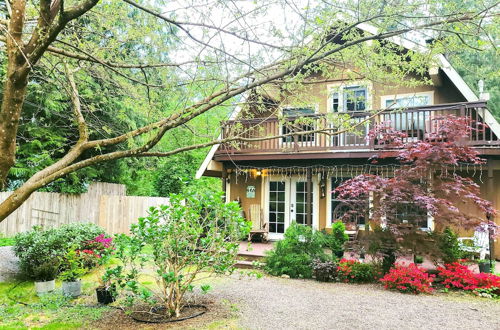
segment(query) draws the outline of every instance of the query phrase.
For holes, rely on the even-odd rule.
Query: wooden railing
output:
[[[367,137],[369,131],[375,124],[384,122],[389,123],[392,128],[406,133],[405,142],[427,139],[436,134],[437,126],[437,119],[446,115],[454,115],[468,118],[473,128],[468,143],[474,146],[496,146],[500,145],[499,139],[488,125],[487,119],[495,120],[487,112],[486,101],[455,103],[393,110],[381,112],[374,116],[374,112],[354,112],[331,114],[319,114],[296,117],[276,118],[278,117],[245,119],[222,122],[222,138],[241,137],[245,141],[227,142],[218,149],[218,153],[242,154],[255,153],[284,153],[343,150],[373,150],[383,148],[378,141]],[[356,125],[354,130],[337,134],[343,127]]]

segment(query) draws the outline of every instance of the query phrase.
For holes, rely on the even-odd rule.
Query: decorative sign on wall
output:
[[[249,198],[255,198],[255,186],[247,186],[246,191],[246,197]]]

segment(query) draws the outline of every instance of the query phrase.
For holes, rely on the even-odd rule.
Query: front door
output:
[[[307,224],[307,195],[306,191],[307,181],[303,178],[276,178],[270,177],[268,183],[268,192],[267,215],[267,219],[269,227],[269,239],[281,239],[288,226],[294,221],[300,224]],[[317,222],[317,199],[318,195],[317,188],[317,180],[313,178],[312,215],[313,228],[318,229]]]

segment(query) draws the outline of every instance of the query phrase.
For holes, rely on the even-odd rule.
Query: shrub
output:
[[[369,263],[362,263],[356,260],[341,259],[337,268],[337,277],[339,281],[347,283],[367,283],[375,281],[379,273],[374,265]]]
[[[474,273],[466,266],[457,262],[448,264],[443,267],[438,267],[439,275],[443,280],[442,283],[446,288],[451,288],[469,291],[474,291],[478,289],[483,289],[500,288],[500,276],[487,273]]]
[[[312,268],[313,274],[316,280],[324,282],[329,282],[335,280],[337,275],[337,265],[334,261],[330,260],[323,261],[319,259],[315,259],[312,263]]]
[[[345,232],[345,224],[341,221],[336,221],[332,226],[331,233],[324,232],[324,245],[331,250],[333,254],[338,255],[343,254],[344,250],[344,246],[348,239],[348,235]]]
[[[110,255],[114,249],[113,239],[111,237],[107,237],[103,234],[100,235],[89,241],[84,242],[81,247],[77,252],[82,260],[84,267],[91,269],[102,263],[102,259]]]
[[[115,255],[121,260],[121,264],[108,269],[104,278],[108,280],[115,280],[118,286],[128,292],[128,301],[132,304],[136,298],[155,305],[159,302],[166,311],[167,316],[179,316],[186,303],[185,294],[193,290],[202,273],[224,274],[232,271],[239,247],[239,238],[243,231],[248,234],[249,226],[240,215],[240,208],[236,202],[224,203],[221,194],[209,194],[198,193],[185,196],[171,195],[169,205],[150,208],[149,215],[131,226],[131,236],[121,235],[117,237]],[[151,288],[143,284],[138,278],[144,273],[153,276],[160,289],[151,292]],[[152,248],[152,254],[142,253],[146,244]],[[200,285],[201,291],[207,291],[210,286]],[[206,212],[206,205],[210,206],[210,212]]]
[[[76,250],[70,249],[67,253],[61,260],[61,265],[64,270],[59,274],[59,278],[63,281],[69,281],[67,282],[75,281],[86,273],[88,271],[84,267],[82,258],[79,255]]]
[[[433,290],[431,286],[432,284],[434,275],[429,275],[424,269],[419,267],[412,263],[408,267],[399,265],[391,269],[384,277],[380,279],[386,289],[396,290],[405,293],[412,293],[416,294],[421,293],[431,293]]]
[[[273,250],[269,251],[265,259],[266,264],[265,267],[266,271],[272,275],[279,276],[285,274],[293,278],[312,278],[312,272],[311,264],[314,259],[326,260],[326,256],[323,250],[323,238],[321,233],[313,230],[311,227],[298,224],[292,223],[286,231],[283,240],[277,242]]]
[[[451,229],[447,227],[439,236],[439,245],[442,255],[443,262],[446,264],[450,264],[455,262],[462,257],[462,252],[459,245],[458,236]]]
[[[34,280],[46,280],[49,275],[54,274],[49,280],[54,279],[58,272],[57,268],[59,265],[58,260],[66,255],[69,249],[73,247],[80,248],[84,246],[86,242],[91,240],[104,233],[103,229],[94,224],[78,223],[74,223],[61,226],[62,227],[43,230],[40,226],[36,226],[30,231],[17,234],[14,239],[14,251],[16,255],[20,260],[20,269],[25,276]],[[55,270],[49,270],[50,265],[56,265]]]

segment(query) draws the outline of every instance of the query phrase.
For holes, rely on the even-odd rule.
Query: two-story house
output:
[[[433,130],[432,119],[445,114],[467,116],[472,121],[486,124],[472,134],[468,141],[488,162],[479,168],[461,170],[466,171],[482,172],[480,181],[483,197],[493,202],[496,208],[500,209],[500,125],[488,110],[486,101],[478,98],[443,55],[438,55],[439,66],[429,70],[427,77],[433,83],[410,88],[399,86],[389,88],[378,82],[350,79],[331,81],[316,79],[300,92],[314,97],[277,97],[269,87],[266,92],[256,91],[269,109],[269,114],[262,110],[249,116],[244,115],[252,112],[252,107],[236,107],[229,120],[223,123],[221,138],[230,136],[236,128],[248,138],[285,135],[277,138],[258,141],[231,143],[212,147],[196,176],[210,176],[222,178],[227,200],[239,200],[247,218],[259,216],[265,223],[271,239],[280,239],[291,222],[307,224],[318,230],[329,228],[344,210],[343,205],[331,191],[343,181],[363,173],[391,174],[398,162],[387,160],[374,165],[368,160],[381,151],[382,146],[378,145],[376,140],[367,138],[368,131],[376,122],[390,122],[395,129],[406,132],[408,142],[426,138]],[[303,131],[313,131],[331,124],[328,117],[332,114],[348,114],[350,124],[360,123],[355,130],[334,135],[313,133],[291,136],[286,134]],[[400,211],[402,216],[419,222],[422,227],[433,229],[432,217],[418,210],[413,210],[410,202],[407,208]],[[358,219],[358,226],[362,230],[369,215]],[[400,45],[409,48],[408,42],[395,40]],[[388,109],[374,116],[373,109]],[[367,196],[367,203],[371,203],[373,196]],[[495,255],[500,258],[500,245]],[[500,224],[500,217],[495,220]]]

